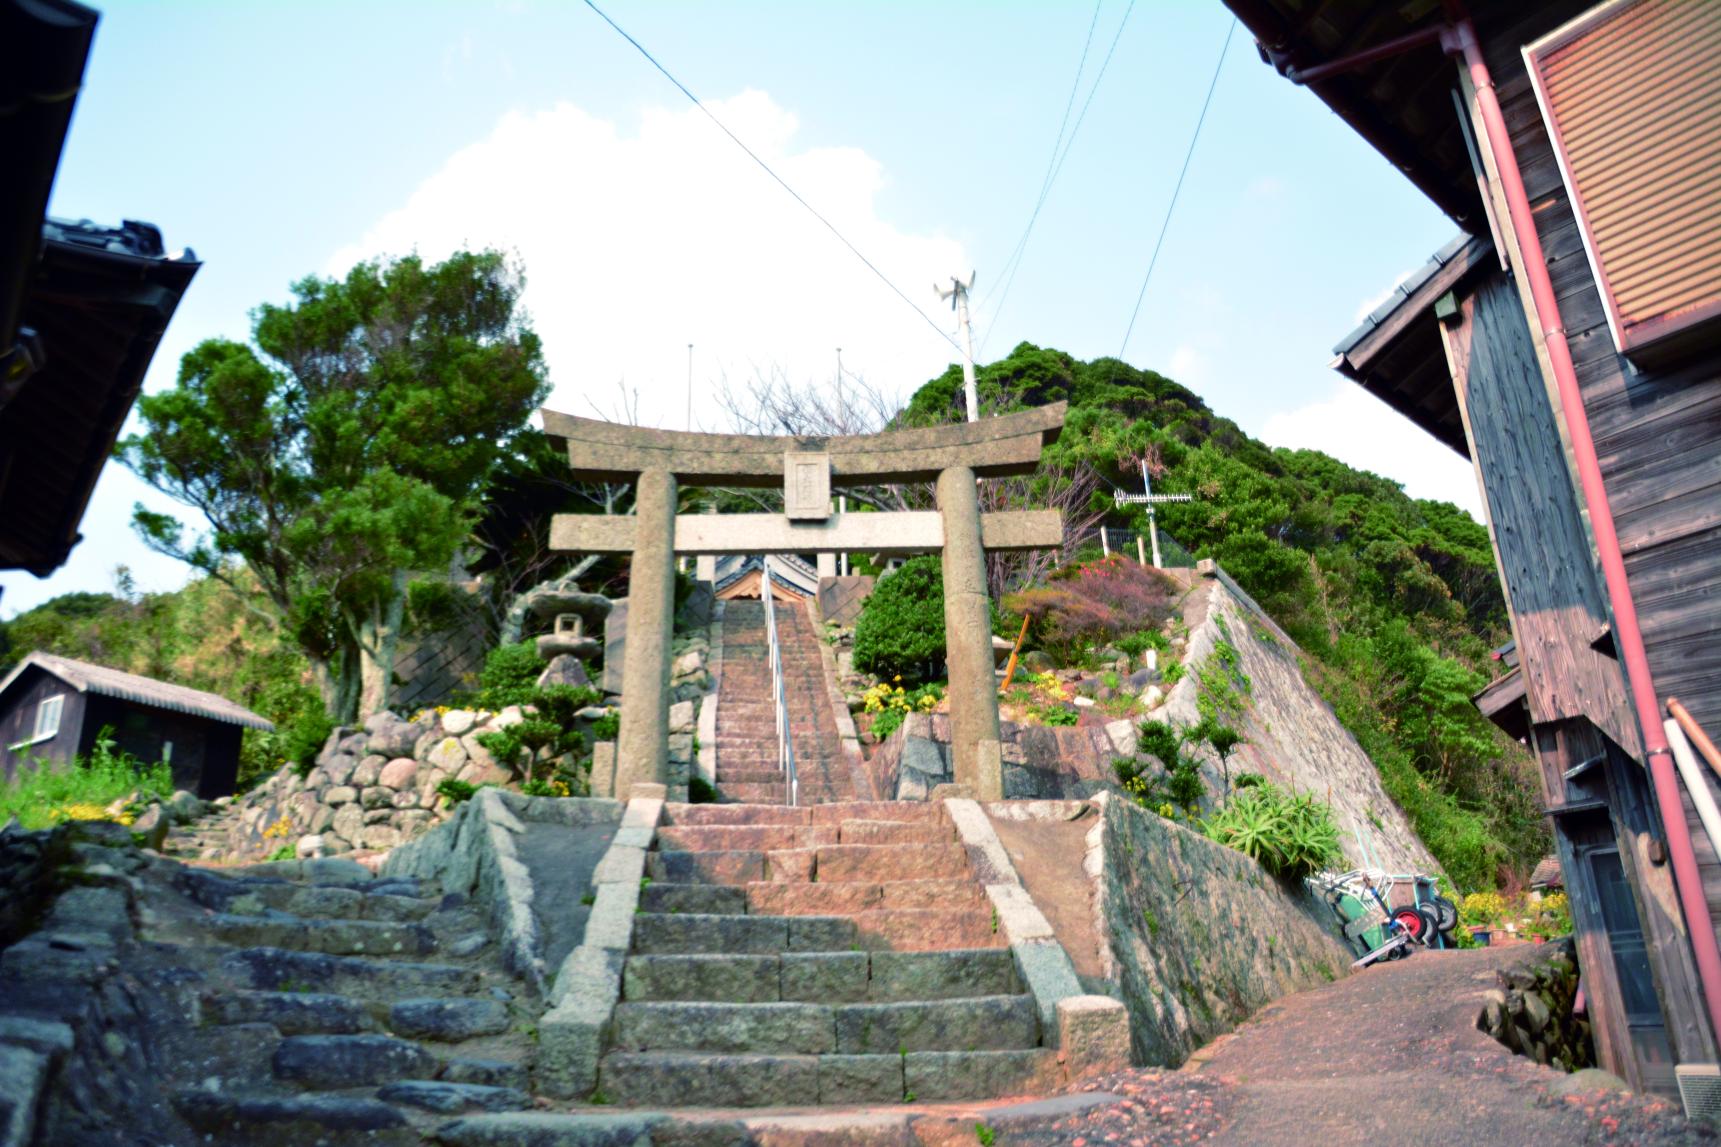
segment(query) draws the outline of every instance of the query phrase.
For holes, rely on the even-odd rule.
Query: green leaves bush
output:
[[[1290,793],[1269,783],[1242,789],[1220,809],[1201,822],[1200,829],[1208,838],[1249,855],[1278,877],[1297,880],[1325,868],[1340,855],[1338,831],[1329,806],[1304,793]]]
[[[854,659],[856,668],[888,680],[898,676],[912,684],[941,678],[945,652],[943,589],[940,559],[932,555],[913,558],[891,575],[881,578],[871,596],[867,599],[855,626]]]

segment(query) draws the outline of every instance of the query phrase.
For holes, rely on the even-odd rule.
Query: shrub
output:
[[[717,794],[714,788],[703,776],[694,775],[689,777],[688,798],[690,804],[717,803]]]
[[[516,644],[499,646],[488,654],[479,681],[479,688],[471,700],[476,707],[494,712],[511,705],[531,704],[537,680],[544,670],[544,663],[537,653],[535,641],[524,641]]]
[[[942,675],[945,646],[943,591],[940,559],[932,555],[911,559],[894,573],[881,579],[863,607],[855,627],[854,662],[857,669],[886,678],[900,678],[911,683],[930,681]]]
[[[1139,725],[1138,749],[1158,759],[1164,772],[1156,777],[1148,775],[1143,765],[1126,757],[1114,761],[1114,769],[1123,787],[1141,807],[1158,810],[1164,805],[1175,806],[1189,816],[1194,815],[1206,790],[1200,776],[1198,763],[1183,753],[1184,737],[1176,728],[1164,722],[1149,719]]]
[[[1043,587],[1031,588],[1005,598],[1005,609],[1030,618],[1040,646],[1068,664],[1086,647],[1129,640],[1136,654],[1152,642],[1142,637],[1144,631],[1157,629],[1171,614],[1172,593],[1169,582],[1156,571],[1116,554],[1108,558],[1068,566]]]
[[[609,712],[598,718],[592,722],[590,728],[592,736],[595,741],[615,741],[619,734],[619,713]]]
[[[1311,875],[1332,862],[1339,854],[1339,836],[1329,806],[1307,794],[1290,793],[1269,783],[1245,789],[1201,823],[1201,831],[1210,839],[1251,856],[1277,877],[1295,879]]]
[[[478,786],[452,778],[446,778],[439,783],[436,792],[445,799],[451,808],[471,798],[477,792]]]
[[[314,707],[303,711],[287,725],[278,729],[276,733],[278,750],[284,762],[292,764],[300,777],[307,776],[314,767],[319,752],[336,726],[319,704]]]

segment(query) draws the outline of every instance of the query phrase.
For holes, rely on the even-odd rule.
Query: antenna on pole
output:
[[[963,332],[964,368],[964,389],[968,422],[978,421],[978,404],[972,333],[968,307],[968,297],[977,274],[971,270],[969,279],[965,282],[952,275],[950,289],[934,286],[941,300],[949,299]]]
[[[1169,503],[1186,503],[1194,500],[1191,494],[1153,494],[1146,459],[1141,462],[1141,469],[1145,494],[1127,494],[1121,489],[1116,489],[1114,495],[1115,504],[1120,508],[1127,504],[1145,504],[1147,508],[1154,568],[1162,568],[1162,563],[1155,511],[1156,504]]]

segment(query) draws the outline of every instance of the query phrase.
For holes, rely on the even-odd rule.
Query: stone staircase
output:
[[[774,804],[786,803],[789,796],[778,758],[769,651],[763,601],[733,600],[726,603],[723,619],[723,652],[717,702],[716,777],[719,799],[724,802]],[[831,707],[819,637],[803,603],[783,601],[777,604],[776,621],[785,677],[785,688],[802,805],[853,800],[858,796],[853,775],[843,756]]]
[[[229,874],[213,869],[183,868],[172,877],[175,895],[151,895],[142,938],[184,978],[191,1022],[166,1034],[165,1059],[175,1070],[166,1087],[179,1116],[213,1143],[420,1143],[422,1133],[453,1114],[530,1108],[530,1025],[537,1013],[518,982],[500,970],[484,924],[461,896],[442,896],[415,880],[374,878],[360,865],[341,859],[255,865]]]
[[[1043,1046],[1040,1014],[1023,985],[999,924],[943,804],[829,803],[798,807],[749,805],[668,805],[647,868],[609,1047],[600,1064],[597,1100],[625,1106],[738,1107],[873,1104],[969,1099],[1052,1090],[1063,1083],[1056,1052]]]

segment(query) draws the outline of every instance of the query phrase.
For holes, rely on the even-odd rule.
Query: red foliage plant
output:
[[[1004,598],[1005,610],[1031,618],[1038,642],[1050,652],[1071,656],[1087,645],[1101,645],[1132,633],[1158,628],[1172,612],[1172,586],[1162,574],[1116,554],[1108,558],[1068,568],[1054,577],[1049,585],[1028,589]]]

